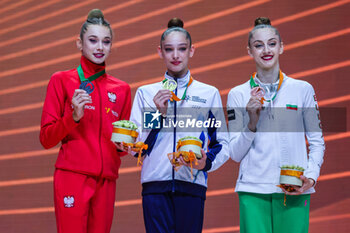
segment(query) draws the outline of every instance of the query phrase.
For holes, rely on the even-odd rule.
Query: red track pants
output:
[[[93,177],[73,172],[56,169],[54,176],[54,192],[55,210],[58,233],[109,233],[112,225],[114,209],[116,182],[115,180],[111,180]]]

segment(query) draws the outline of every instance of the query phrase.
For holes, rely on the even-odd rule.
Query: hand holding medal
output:
[[[166,116],[168,104],[168,102],[172,97],[172,96],[171,92],[167,89],[162,89],[157,92],[158,93],[154,96],[153,100],[157,108],[162,115],[162,116]]]
[[[175,80],[166,79],[162,81],[162,89],[158,91],[153,100],[156,106],[160,113],[164,116],[166,116],[168,104],[168,100],[174,101],[173,100],[173,95],[172,91],[173,91],[177,88],[177,84]]]
[[[256,130],[256,126],[258,122],[260,116],[260,112],[263,107],[264,100],[265,100],[263,96],[264,96],[265,93],[263,89],[257,86],[257,87],[252,88],[251,93],[251,97],[248,103],[247,104],[246,109],[249,115],[250,121],[249,119],[248,127],[251,131],[255,132]]]
[[[82,82],[79,87],[79,89],[76,89],[74,94],[72,98],[72,104],[74,108],[73,117],[73,119],[77,122],[83,117],[84,113],[84,108],[85,104],[90,103],[92,103],[92,100],[90,94],[93,92],[94,88],[93,84],[89,81],[88,80],[83,82]]]
[[[258,86],[251,89],[251,96],[254,96],[258,98],[261,104],[263,104],[265,100],[264,95],[265,97],[265,90],[261,88]]]
[[[84,115],[84,108],[85,104],[92,103],[92,101],[91,97],[85,90],[77,89],[76,89],[73,95],[72,100],[72,104],[74,109],[73,112],[73,117],[74,121],[78,122]]]
[[[77,122],[83,117],[84,113],[84,108],[85,104],[89,103],[93,103],[90,95],[94,90],[94,86],[92,82],[92,81],[105,74],[105,70],[104,69],[98,72],[87,78],[85,78],[84,72],[81,65],[79,65],[77,69],[78,75],[81,82],[79,89],[76,89],[73,95],[72,100],[72,104],[74,108],[73,115],[73,120]]]

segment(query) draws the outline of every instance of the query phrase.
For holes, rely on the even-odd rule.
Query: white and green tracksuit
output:
[[[280,214],[291,213],[289,209],[294,206],[296,210],[300,207],[300,214],[294,213],[295,218],[291,218],[292,223],[297,223],[297,216],[302,217],[302,222],[308,222],[308,218],[303,218],[305,212],[308,217],[309,205],[308,197],[304,195],[296,197],[287,196],[287,208],[275,208],[273,199],[282,197],[282,207],[283,205],[283,197],[282,190],[278,187],[281,165],[296,165],[305,168],[304,176],[317,180],[323,160],[325,146],[320,123],[317,101],[313,87],[307,82],[293,79],[283,74],[284,79],[280,88],[272,101],[264,103],[264,108],[261,112],[257,126],[257,132],[251,132],[247,127],[249,118],[246,106],[251,96],[251,85],[250,81],[236,87],[229,92],[227,104],[229,125],[230,139],[229,145],[231,158],[240,164],[239,174],[236,186],[236,192],[240,192],[241,232],[280,232],[270,226],[273,222],[273,226],[279,223],[280,219],[275,219],[276,213]],[[263,231],[260,224],[253,224],[253,230],[243,226],[259,221],[267,225],[266,229],[272,230]],[[304,193],[309,194],[315,192],[313,187]],[[307,151],[305,135],[309,145],[309,153]],[[246,201],[253,205],[245,205]],[[296,200],[288,204],[291,199]],[[268,202],[269,209],[265,209]],[[280,223],[289,225],[284,221]],[[272,85],[279,85],[278,82]]]

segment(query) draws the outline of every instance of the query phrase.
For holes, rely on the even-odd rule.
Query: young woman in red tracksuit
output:
[[[56,163],[56,168],[54,176],[54,197],[58,233],[105,233],[110,232],[114,209],[116,182],[121,161],[119,157],[127,153],[117,151],[121,147],[111,142],[112,122],[124,119],[129,119],[131,104],[130,88],[128,84],[105,73],[105,60],[111,51],[112,39],[112,31],[109,23],[105,20],[101,11],[97,9],[90,11],[87,21],[82,26],[80,36],[77,40],[77,47],[81,50],[82,54],[79,67],[71,70],[58,72],[51,77],[48,87],[42,115],[40,137],[41,144],[47,149],[55,146],[60,142],[62,143]]]

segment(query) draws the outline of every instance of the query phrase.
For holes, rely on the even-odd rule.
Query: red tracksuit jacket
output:
[[[117,152],[116,146],[110,141],[113,127],[112,122],[124,119],[128,120],[130,115],[131,105],[131,101],[130,88],[128,84],[109,75],[105,74],[93,81],[94,90],[90,95],[92,98],[92,104],[85,104],[84,115],[77,124],[72,118],[73,108],[71,102],[75,89],[78,89],[81,82],[76,69],[53,73],[47,88],[47,92],[42,114],[40,136],[40,143],[47,149],[53,147],[61,141],[62,143],[56,163],[56,168],[72,171],[89,175],[112,179],[118,178],[118,171],[121,161],[119,157],[126,154]],[[105,65],[98,65],[91,62],[82,55],[81,61],[81,65],[86,78],[104,69]]]

